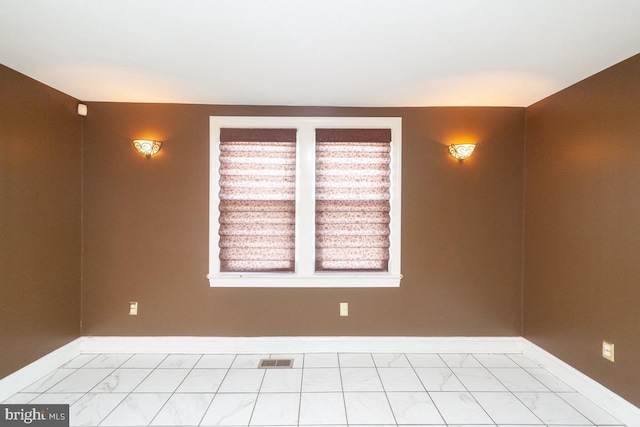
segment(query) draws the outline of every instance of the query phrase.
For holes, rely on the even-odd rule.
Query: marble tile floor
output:
[[[338,427],[359,426],[519,426],[622,426],[620,422],[531,360],[520,354],[406,354],[325,353],[321,354],[200,355],[186,354],[82,354],[11,397],[3,403],[21,403],[70,404],[70,426],[329,426]],[[294,358],[294,366],[289,369],[258,369],[259,360],[264,358]]]

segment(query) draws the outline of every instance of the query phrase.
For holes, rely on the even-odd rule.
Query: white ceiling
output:
[[[0,0],[0,62],[83,101],[157,102],[217,104],[350,106],[527,106],[586,77],[640,52],[640,0]]]

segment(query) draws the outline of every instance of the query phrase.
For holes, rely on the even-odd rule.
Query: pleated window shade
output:
[[[390,167],[391,129],[316,129],[316,206],[315,271],[388,271],[390,238]]]
[[[296,169],[296,129],[264,129],[222,128],[220,133],[219,222],[220,272],[291,272],[295,270],[295,213]]]

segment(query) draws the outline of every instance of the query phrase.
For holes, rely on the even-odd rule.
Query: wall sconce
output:
[[[144,156],[148,159],[158,153],[161,147],[162,143],[158,141],[150,140],[144,140],[141,139],[133,141],[133,146],[136,151],[140,154]]]
[[[475,144],[465,143],[467,144],[455,144],[449,145],[449,151],[452,156],[457,159],[461,162],[471,156],[475,148]]]

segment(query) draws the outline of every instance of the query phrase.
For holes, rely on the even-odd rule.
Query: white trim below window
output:
[[[236,274],[232,273],[220,273],[212,278],[211,275],[207,275],[212,287],[282,287],[331,288],[366,287],[398,287],[403,276],[386,273],[372,273],[368,274],[360,273],[355,274],[331,273],[319,273],[309,276],[305,276],[282,273],[284,274],[275,273],[271,274],[251,273]]]

